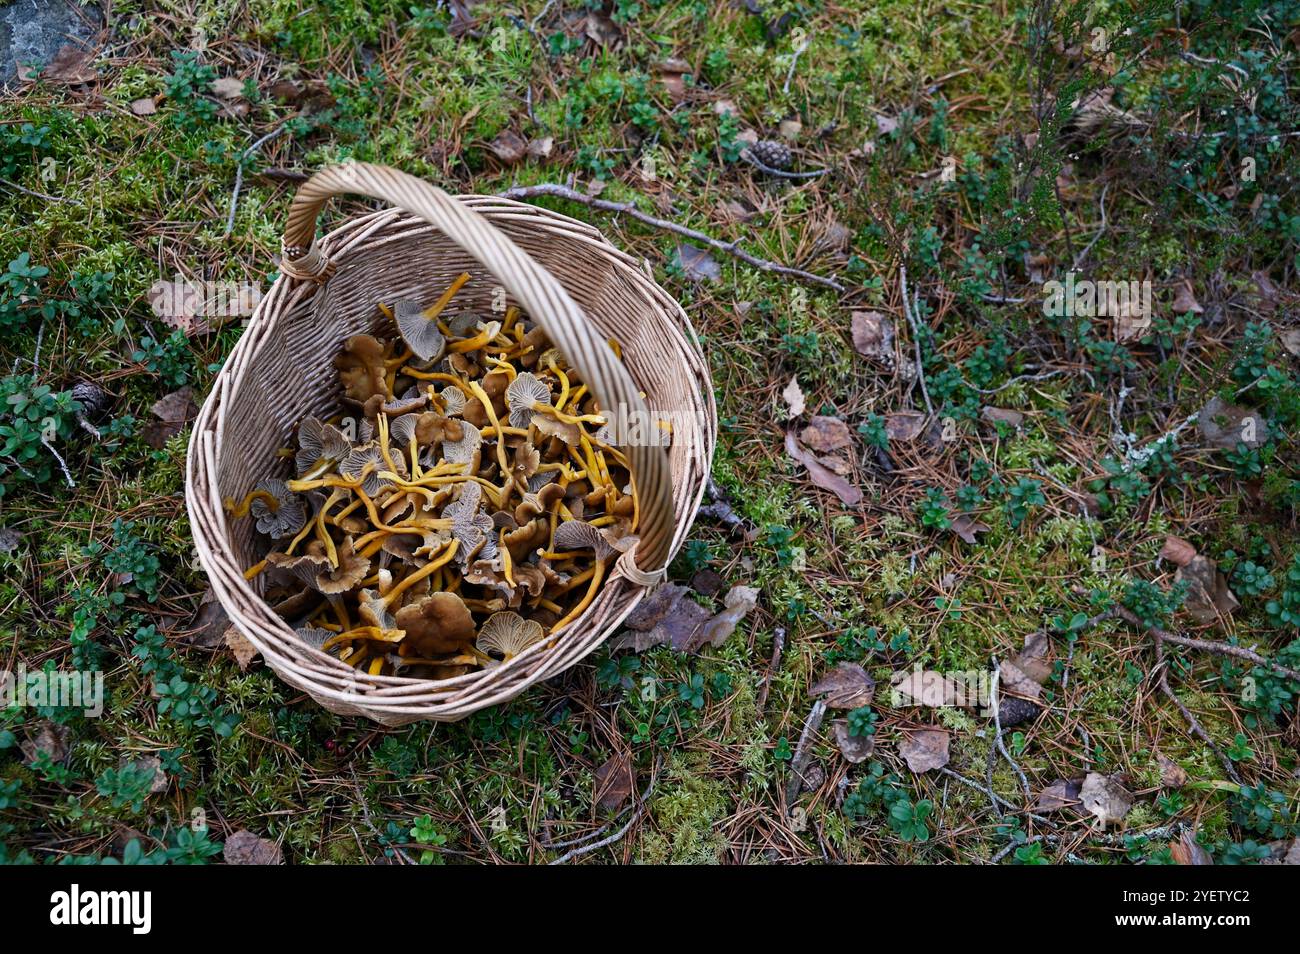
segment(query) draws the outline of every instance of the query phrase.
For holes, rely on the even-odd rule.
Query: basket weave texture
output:
[[[187,463],[186,499],[198,558],[233,626],[257,648],[273,672],[330,710],[394,726],[418,720],[454,721],[506,700],[575,664],[598,647],[657,581],[685,538],[705,487],[716,438],[716,413],[708,371],[687,316],[634,259],[619,251],[590,226],[553,212],[490,196],[450,197],[424,181],[385,167],[356,163],[325,170],[303,184],[290,210],[281,275],[263,298],[202,408],[191,435]],[[375,303],[400,299],[433,300],[463,271],[472,279],[457,295],[456,306],[488,314],[501,309],[501,293],[543,327],[607,410],[617,407],[672,421],[671,446],[626,446],[641,503],[640,542],[619,563],[588,609],[554,640],[537,643],[503,665],[440,681],[369,675],[304,644],[262,598],[263,580],[245,581],[243,571],[263,557],[249,520],[228,518],[221,501],[241,498],[264,476],[283,476],[289,467],[275,452],[293,441],[293,429],[305,415],[328,417],[344,411],[332,360],[348,335],[387,332]],[[352,219],[315,241],[316,219],[328,198],[352,192],[382,200],[392,207]],[[607,343],[611,338],[621,345],[621,364]]]

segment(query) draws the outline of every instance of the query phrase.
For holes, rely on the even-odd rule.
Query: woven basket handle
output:
[[[621,408],[637,420],[653,420],[630,374],[557,279],[479,213],[423,180],[389,167],[365,163],[350,163],[321,170],[301,185],[291,205],[283,241],[285,274],[298,279],[325,279],[333,269],[314,242],[317,219],[327,199],[349,193],[365,195],[406,210],[432,224],[500,281],[574,366],[606,412]],[[635,444],[625,447],[640,500],[639,541],[630,559],[619,560],[622,574],[645,586],[662,576],[675,528],[668,455],[661,445]]]

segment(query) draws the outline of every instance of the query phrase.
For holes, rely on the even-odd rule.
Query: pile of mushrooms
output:
[[[498,321],[469,312],[442,315],[469,275],[462,275],[431,305],[402,300],[378,308],[394,329],[391,337],[363,334],[347,338],[335,360],[345,412],[330,421],[307,416],[297,427],[297,446],[279,452],[295,464],[292,479],[267,477],[241,501],[225,501],[232,517],[249,517],[273,549],[244,575],[250,579],[266,573],[268,601],[306,643],[368,673],[442,680],[497,665],[566,629],[591,604],[614,561],[635,544],[639,506],[626,457],[607,440],[606,422],[587,387],[537,326],[512,305]]]

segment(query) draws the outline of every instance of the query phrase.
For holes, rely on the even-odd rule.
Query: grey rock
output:
[[[92,5],[83,7],[69,0],[17,0],[0,6],[0,88],[12,84],[19,76],[20,63],[25,74],[48,63],[62,46],[72,43],[87,46],[89,40],[100,28],[102,15],[98,7]]]

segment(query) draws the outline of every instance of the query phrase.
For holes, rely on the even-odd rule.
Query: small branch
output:
[[[657,770],[652,776],[646,791],[638,801],[637,808],[624,826],[610,835],[598,841],[583,845],[568,852],[560,857],[549,862],[550,866],[564,864],[576,858],[616,843],[624,837],[632,827],[642,816],[652,794],[657,780]]]
[[[1234,657],[1274,671],[1300,683],[1300,671],[1276,664],[1267,658],[1247,648],[1222,642],[1179,636],[1155,626],[1145,626],[1128,608],[1116,607],[1116,614],[1126,622],[1140,629],[1144,629],[1159,640],[1197,650]]]
[[[1158,673],[1158,684],[1161,691],[1179,710],[1194,734],[1202,740],[1216,755],[1228,776],[1236,782],[1241,781],[1231,761],[1213,740],[1195,716],[1178,697],[1168,682],[1168,667],[1165,660],[1164,638],[1154,632]]]
[[[748,163],[768,175],[781,178],[797,180],[813,178],[825,175],[832,171],[830,168],[825,168],[803,172],[794,172],[776,169],[765,164],[754,156],[750,148],[746,147],[741,154],[741,158]]]
[[[797,798],[802,788],[804,781],[803,773],[811,757],[811,742],[816,737],[826,712],[827,706],[825,701],[819,699],[812,708],[802,730],[790,767],[790,776],[787,782],[785,792],[787,814]]]
[[[900,283],[905,316],[911,328],[914,346],[916,374],[929,415],[933,417],[935,412],[928,391],[923,367],[919,326],[918,320],[914,318],[909,305],[906,266],[900,265]]]
[[[61,469],[67,485],[71,489],[75,489],[77,485],[73,479],[66,462],[53,445],[47,438],[43,436],[41,442],[57,461]]]
[[[277,137],[287,129],[287,123],[281,125],[257,140],[242,153],[237,161],[235,182],[230,201],[226,224],[222,238],[228,238],[233,231],[239,197],[243,181],[245,161],[264,145]]]
[[[777,626],[774,631],[773,646],[769,667],[765,674],[756,699],[756,708],[760,713],[764,711],[770,688],[771,680],[779,670],[781,666],[786,636],[785,627]]]
[[[5,178],[0,178],[0,185],[26,195],[46,201],[57,203],[65,203],[75,205],[82,204],[76,200],[71,198],[54,196],[28,189]]]
[[[844,293],[847,288],[838,281],[800,269],[782,265],[753,255],[740,248],[737,241],[724,242],[693,229],[640,212],[632,203],[616,202],[596,198],[559,184],[547,183],[530,186],[516,187],[499,193],[500,197],[518,200],[524,200],[540,196],[551,196],[579,203],[598,210],[626,215],[646,225],[672,232],[733,256],[760,270],[784,275]]]

